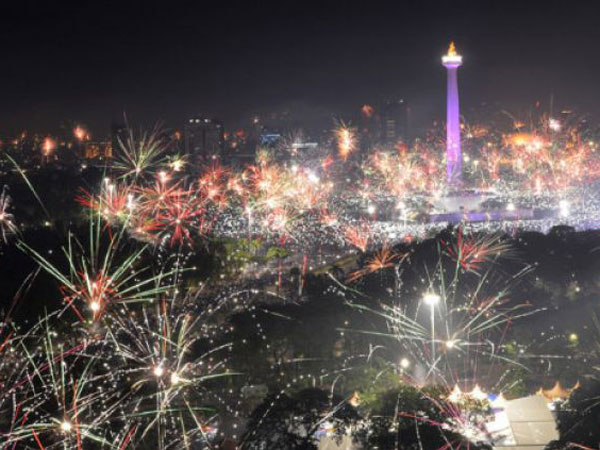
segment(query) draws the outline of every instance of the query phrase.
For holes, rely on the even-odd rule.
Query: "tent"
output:
[[[504,408],[495,409],[495,420],[487,424],[487,428],[493,440],[495,450],[543,450],[547,443],[559,438],[554,417],[549,409],[545,398],[539,395],[534,395],[504,402]]]

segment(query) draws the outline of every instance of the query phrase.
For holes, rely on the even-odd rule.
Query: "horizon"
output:
[[[445,72],[439,60],[452,39],[465,60],[459,72],[462,111],[468,120],[469,109],[492,103],[515,114],[524,113],[540,102],[547,105],[553,96],[555,106],[566,106],[586,115],[597,115],[600,110],[600,89],[595,80],[600,61],[592,56],[599,33],[593,22],[595,7],[583,1],[566,7],[562,2],[495,2],[478,5],[462,1],[447,4],[409,2],[403,5],[384,2],[372,5],[351,2],[323,4],[312,8],[308,3],[279,5],[273,2],[210,4],[171,3],[167,8],[155,2],[98,5],[70,2],[48,5],[35,2],[0,7],[3,39],[6,44],[1,82],[4,89],[3,135],[28,130],[51,132],[67,120],[83,124],[99,135],[126,114],[132,123],[148,126],[158,121],[175,129],[189,117],[199,115],[220,118],[231,130],[257,113],[292,110],[307,129],[331,125],[331,117],[348,118],[364,104],[375,104],[389,98],[404,98],[408,102],[418,129],[444,117]]]

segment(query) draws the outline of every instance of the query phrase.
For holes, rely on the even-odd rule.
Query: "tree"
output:
[[[319,438],[317,434],[321,426],[327,423],[329,428],[333,429],[336,436],[340,438],[345,434],[347,428],[357,420],[358,416],[353,407],[339,399],[331,398],[327,392],[313,388],[303,390],[291,396],[285,394],[268,396],[265,401],[254,410],[249,419],[246,433],[242,439],[241,450],[316,450]]]
[[[469,442],[468,438],[450,430],[453,428],[442,426],[449,423],[447,414],[439,406],[439,398],[444,392],[437,387],[426,388],[422,390],[407,384],[402,384],[382,395],[378,403],[379,407],[371,412],[371,416],[355,434],[355,439],[365,448],[376,448],[380,450],[407,450],[449,448],[457,448],[459,442],[466,443],[465,447],[474,450],[492,449],[485,444]]]

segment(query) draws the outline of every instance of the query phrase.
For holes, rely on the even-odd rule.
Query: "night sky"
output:
[[[558,105],[574,107],[579,113],[600,114],[600,5],[591,1],[390,1],[332,2],[286,1],[249,1],[173,2],[50,1],[3,2],[0,8],[1,60],[1,135],[10,135],[22,129],[53,132],[63,120],[77,120],[91,127],[93,132],[102,133],[126,111],[132,123],[151,124],[158,120],[175,127],[192,114],[216,116],[233,126],[256,112],[289,109],[310,126],[335,114],[348,115],[365,103],[375,103],[385,98],[404,97],[411,103],[416,120],[422,123],[444,117],[445,72],[439,61],[452,38],[465,59],[458,75],[464,111],[483,102],[500,102],[499,106],[514,112],[526,111],[536,99],[546,102],[552,92]]]

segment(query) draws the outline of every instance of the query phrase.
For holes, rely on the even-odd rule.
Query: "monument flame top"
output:
[[[451,42],[448,50],[447,54],[442,57],[442,64],[447,65],[458,66],[462,64],[462,56],[457,53],[455,47],[454,42]]]

